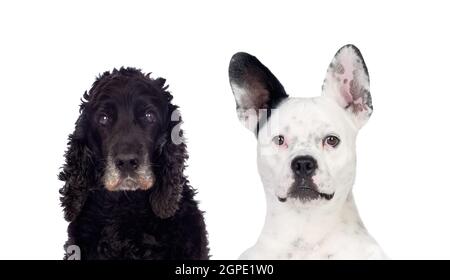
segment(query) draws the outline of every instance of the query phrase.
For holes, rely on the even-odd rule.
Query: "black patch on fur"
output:
[[[263,127],[266,121],[270,118],[271,110],[276,108],[282,100],[288,97],[282,85],[271,71],[256,58],[256,57],[244,52],[237,52],[231,59],[229,67],[229,75],[230,83],[238,85],[240,87],[245,88],[248,92],[250,104],[239,104],[236,99],[236,109],[253,109],[257,111],[260,109],[267,109],[267,118],[262,119],[258,116],[259,120],[255,132],[258,136],[259,129]]]

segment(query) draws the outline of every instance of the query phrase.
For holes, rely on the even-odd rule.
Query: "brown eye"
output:
[[[109,116],[107,114],[103,113],[99,116],[99,117],[98,121],[100,125],[104,125],[103,126],[107,125],[107,124],[109,121]]]
[[[150,111],[147,111],[145,114],[145,118],[147,122],[153,123],[155,120],[154,114]]]
[[[271,140],[275,143],[275,144],[280,146],[284,144],[285,138],[284,140],[284,136],[280,135],[276,136]]]
[[[326,145],[327,145],[334,148],[340,143],[340,141],[338,137],[332,135],[328,135],[330,136],[325,137],[324,141],[323,141],[325,146]]]

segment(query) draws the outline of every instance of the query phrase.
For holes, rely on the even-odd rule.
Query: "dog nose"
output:
[[[139,162],[138,155],[134,154],[120,154],[118,155],[117,155],[115,160],[115,164],[118,169],[123,172],[128,171],[134,171],[138,168],[139,164]]]
[[[291,167],[294,173],[298,176],[311,176],[317,168],[317,163],[315,159],[313,157],[309,156],[301,156],[294,158],[291,163]]]

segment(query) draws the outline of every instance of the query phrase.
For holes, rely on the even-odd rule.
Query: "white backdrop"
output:
[[[448,177],[450,153],[449,78],[450,52],[448,7],[445,2],[385,1],[317,1],[305,3],[276,1],[224,1],[220,4],[215,1],[72,1],[3,1],[0,5],[0,173],[0,259],[57,259],[62,258],[67,226],[58,201],[58,190],[62,185],[56,176],[62,163],[68,135],[73,130],[82,93],[89,88],[99,73],[120,66],[134,66],[166,78],[184,119],[190,157],[187,172],[192,183],[198,190],[201,209],[205,211],[213,259],[233,259],[256,241],[265,216],[265,199],[256,167],[256,140],[237,120],[234,101],[228,82],[227,70],[230,57],[237,51],[246,51],[255,55],[274,72],[292,96],[313,96],[319,94],[326,69],[336,51],[344,44],[353,43],[362,51],[370,73],[374,112],[367,126],[361,130],[358,141],[358,173],[354,191],[363,222],[393,259],[450,258],[450,185]]]

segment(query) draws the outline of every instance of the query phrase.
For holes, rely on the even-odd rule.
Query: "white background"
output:
[[[89,88],[99,73],[122,65],[138,67],[167,79],[177,104],[181,107],[190,156],[187,172],[192,183],[199,191],[200,209],[205,210],[212,256],[216,259],[233,259],[257,240],[265,215],[264,193],[256,168],[256,142],[253,135],[240,124],[235,114],[235,104],[228,82],[227,70],[230,57],[237,51],[246,51],[255,55],[274,72],[292,96],[319,96],[326,69],[335,52],[344,44],[353,43],[362,51],[370,73],[374,112],[368,124],[360,133],[358,141],[358,174],[354,191],[361,216],[369,230],[393,259],[450,258],[450,185],[449,181],[450,135],[449,120],[450,93],[449,86],[450,44],[449,40],[450,10],[443,2],[387,1],[310,1],[306,4],[278,1],[224,1],[219,4],[214,1],[85,1],[1,1],[0,9],[0,259],[62,259],[67,226],[58,201],[58,190],[62,185],[56,176],[62,163],[68,135],[73,130],[82,93]]]

